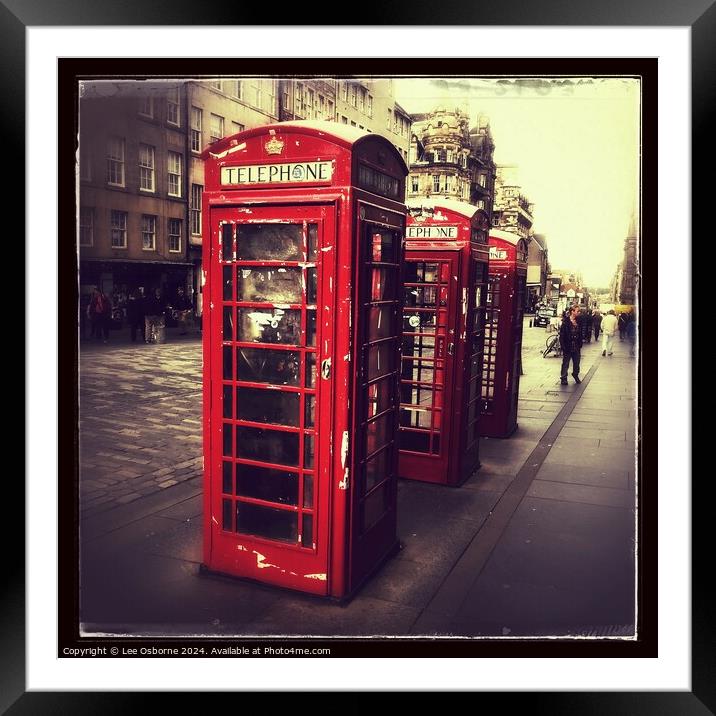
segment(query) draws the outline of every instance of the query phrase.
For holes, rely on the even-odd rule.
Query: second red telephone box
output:
[[[482,387],[484,403],[484,412],[481,422],[481,435],[500,438],[509,437],[517,427],[517,417],[524,307],[527,269],[527,244],[524,239],[510,232],[492,229],[490,233],[489,246],[490,253],[485,332],[485,355]]]
[[[454,486],[463,483],[479,466],[479,433],[485,304],[488,267],[488,215],[469,203],[437,198],[409,201],[405,259],[400,428],[400,477]]]
[[[203,560],[205,569],[341,599],[351,594],[397,546],[396,525],[398,383],[400,354],[400,285],[405,216],[404,185],[407,168],[393,144],[379,136],[329,122],[290,122],[259,127],[216,142],[205,153],[205,189],[203,207],[205,293],[204,330],[204,401],[205,511]]]

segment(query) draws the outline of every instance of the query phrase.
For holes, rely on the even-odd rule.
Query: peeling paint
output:
[[[333,248],[330,246],[326,247],[324,247],[320,250],[323,252],[327,252],[331,250]]]
[[[237,550],[247,552],[249,551],[244,545],[238,544],[237,546]]]
[[[219,524],[215,517],[212,514],[211,520],[212,518],[212,522],[218,526]]]
[[[346,467],[347,456],[349,448],[349,432],[347,431],[343,431],[341,445],[341,463],[342,469]]]
[[[347,490],[349,486],[349,468],[346,467],[344,470],[344,475],[343,480],[339,481],[339,485],[338,486],[340,490]]]
[[[216,153],[209,152],[210,156],[214,159],[220,159],[225,157],[230,154],[234,153],[234,152],[246,149],[246,142],[235,146],[228,149],[223,152],[214,154]]]
[[[324,573],[317,573],[313,574],[308,574],[302,575],[306,578],[310,579],[314,579],[322,581],[326,581],[327,577],[328,576]]]

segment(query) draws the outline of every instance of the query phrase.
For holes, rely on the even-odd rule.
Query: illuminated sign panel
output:
[[[406,238],[419,239],[458,239],[458,226],[414,225],[409,225],[406,229]]]
[[[258,184],[291,183],[327,183],[331,181],[333,172],[333,163],[328,161],[308,162],[221,167],[221,185],[228,186],[236,186]]]

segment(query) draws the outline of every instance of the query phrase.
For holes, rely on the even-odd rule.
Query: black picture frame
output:
[[[700,150],[693,155],[693,188],[692,201],[695,230],[700,217],[695,207],[705,207],[710,181],[696,182],[699,167],[705,168],[714,146],[709,127],[713,126],[714,81],[716,22],[716,7],[708,1],[673,5],[664,0],[647,5],[609,3],[598,5],[581,0],[565,6],[553,1],[520,9],[518,18],[508,7],[463,7],[454,2],[441,7],[440,21],[445,24],[494,25],[531,25],[691,26],[692,33],[692,142]],[[176,2],[169,6],[132,3],[117,4],[104,1],[88,6],[78,2],[54,4],[47,0],[24,3],[20,0],[0,2],[1,31],[0,56],[4,70],[1,80],[6,109],[12,100],[12,111],[3,112],[7,158],[23,181],[25,121],[25,29],[30,26],[135,24],[140,25],[216,24],[215,17],[226,17],[226,11],[216,3],[194,5]],[[501,694],[510,696],[513,705],[549,706],[550,713],[655,713],[713,713],[716,708],[716,688],[713,677],[716,672],[713,619],[709,609],[707,569],[697,573],[696,565],[709,565],[703,551],[709,543],[703,512],[708,507],[707,485],[693,483],[693,538],[692,692],[645,693]],[[25,583],[23,551],[7,550],[1,615],[3,648],[0,652],[0,708],[12,714],[58,711],[122,713],[136,705],[139,695],[127,693],[99,694],[25,692]],[[400,4],[384,8],[379,18],[383,24],[433,24],[429,10]],[[11,505],[24,504],[23,487],[16,481],[8,485]],[[233,9],[245,21],[267,22],[262,12],[248,11]],[[25,182],[18,179],[11,195],[10,205],[19,205]],[[16,520],[4,524],[15,536],[19,530]],[[22,220],[13,222],[13,231],[25,230]],[[13,545],[18,540],[6,537],[5,545]],[[371,22],[376,23],[379,15],[371,14]],[[73,390],[70,385],[59,390]]]

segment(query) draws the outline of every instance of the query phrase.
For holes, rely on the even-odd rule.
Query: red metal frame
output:
[[[397,392],[399,293],[405,214],[402,198],[407,169],[394,147],[381,137],[331,123],[291,122],[256,128],[217,142],[204,153],[206,186],[203,197],[205,307],[204,314],[204,442],[205,468],[204,569],[337,598],[347,597],[396,548],[397,406],[393,399],[375,417],[368,414],[367,372],[377,349],[384,367],[391,357],[397,368],[380,380]],[[379,478],[366,492],[366,473],[378,474],[366,452],[369,438],[374,441],[379,420],[387,459],[381,460]],[[371,301],[373,274],[382,276],[395,297]],[[376,263],[372,239],[377,234],[383,255]],[[374,316],[380,316],[378,349],[374,348]]]
[[[401,388],[400,477],[453,486],[461,484],[479,467],[479,409],[488,254],[487,237],[489,225],[487,214],[472,205],[447,199],[410,200],[406,242],[406,266],[403,337],[403,364]],[[430,370],[430,385],[421,381],[421,364]],[[433,315],[437,317],[435,329],[424,319]]]
[[[517,417],[521,356],[522,331],[527,271],[527,245],[525,240],[512,233],[493,229],[490,234],[489,280],[486,315],[482,395],[484,403],[480,432],[483,436],[501,438],[509,437],[517,428]]]

